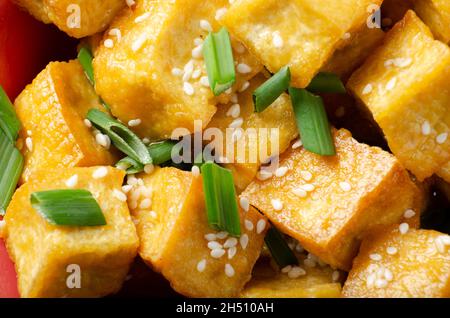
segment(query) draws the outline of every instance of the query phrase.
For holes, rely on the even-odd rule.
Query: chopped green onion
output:
[[[306,89],[311,92],[316,93],[345,93],[346,91],[345,86],[337,75],[332,73],[326,73],[322,72],[317,74]]]
[[[4,133],[0,130],[0,199],[0,215],[4,215],[7,207],[15,190],[22,171],[23,165],[23,157],[21,153],[15,148],[13,144]]]
[[[267,232],[265,237],[265,241],[266,245],[270,251],[273,258],[280,268],[283,268],[289,265],[298,265],[298,260],[293,252],[289,247],[282,235],[273,225]]]
[[[30,199],[32,207],[36,210],[51,224],[65,226],[95,226],[106,225],[106,220],[99,205],[90,192],[86,190],[78,189],[73,190],[69,189],[64,189],[62,190],[52,190],[32,193]]]
[[[99,130],[108,135],[115,146],[121,151],[140,163],[145,165],[152,163],[152,159],[146,147],[139,137],[137,136],[129,129],[124,125],[107,114],[97,109],[92,109],[88,111],[87,117]]]
[[[144,165],[135,160],[130,157],[125,157],[116,163],[116,167],[120,169],[124,167],[127,174],[136,174],[141,172],[144,171]]]
[[[172,156],[172,150],[174,147],[178,142],[171,140],[164,140],[166,141],[156,142],[151,144],[147,147],[151,157],[154,165],[159,165],[168,161],[171,160]]]
[[[86,47],[82,47],[79,52],[78,55],[78,59],[87,77],[93,86],[95,86],[95,81],[93,68],[92,63],[93,57],[91,51]]]
[[[232,86],[236,79],[234,61],[229,34],[226,28],[222,28],[218,33],[210,33],[205,40],[203,46],[203,53],[209,80],[210,86],[215,96],[218,96]]]
[[[253,95],[253,99],[255,112],[261,112],[269,106],[285,91],[289,88],[291,76],[289,67],[286,66],[281,69],[274,75],[263,84],[254,91]]]
[[[314,95],[303,89],[299,89],[291,87],[289,90],[298,128],[300,132],[301,138],[304,148],[316,154],[330,156],[335,155],[335,148],[325,108],[321,97]]]
[[[203,184],[205,200],[207,211],[208,224],[214,229],[226,231],[233,236],[241,236],[240,219],[236,195],[232,174],[230,170],[223,168],[212,162],[206,162],[201,167],[201,171],[203,178]]]
[[[6,93],[0,84],[0,127],[9,139],[13,144],[17,138],[20,127],[20,122],[15,113],[14,108],[9,98]]]

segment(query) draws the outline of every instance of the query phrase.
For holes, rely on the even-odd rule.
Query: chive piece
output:
[[[33,208],[39,212],[48,222],[55,225],[68,226],[95,226],[106,225],[106,221],[101,209],[97,202],[89,191],[80,189],[70,190],[72,189],[63,189],[61,190],[52,190],[32,193],[30,197],[30,201]]]
[[[229,34],[226,28],[222,28],[218,33],[210,33],[205,40],[203,46],[203,53],[209,80],[210,86],[215,96],[219,95],[225,91],[233,85],[236,79],[234,61]]]
[[[141,172],[144,171],[144,165],[130,157],[125,157],[120,160],[116,163],[116,167],[119,168],[126,167],[126,170],[125,170],[127,174],[136,174]]]
[[[15,148],[13,144],[4,133],[0,130],[0,199],[0,215],[4,215],[7,207],[15,190],[22,171],[23,165],[23,157],[21,153]]]
[[[164,140],[166,141],[156,142],[151,144],[147,147],[151,157],[154,165],[159,165],[168,161],[171,160],[172,156],[172,150],[174,147],[178,142],[171,140]]]
[[[253,95],[253,99],[255,112],[261,112],[269,106],[285,91],[289,88],[291,76],[289,67],[285,66],[269,79],[254,91]]]
[[[231,171],[227,169],[223,168],[212,162],[206,162],[201,167],[201,171],[203,178],[203,184],[205,200],[207,211],[208,224],[214,229],[226,231],[233,236],[241,236],[240,220],[233,178]]]
[[[90,109],[87,115],[87,117],[99,130],[108,135],[115,146],[121,151],[135,160],[144,165],[152,163],[152,159],[146,147],[138,136],[137,136],[129,129],[124,125],[107,114],[97,109]]]
[[[86,47],[82,47],[79,52],[78,55],[78,59],[87,77],[92,85],[95,86],[95,81],[92,63],[93,57],[91,51]]]
[[[270,251],[273,258],[280,268],[283,268],[289,265],[298,265],[298,260],[293,252],[289,247],[282,235],[273,225],[267,232],[265,238],[265,243]]]
[[[3,89],[0,84],[0,127],[12,143],[16,141],[20,127],[20,122],[15,113],[14,108],[9,98],[6,93]]]
[[[341,80],[336,74],[330,73],[321,72],[314,77],[309,85],[306,89],[311,92],[318,94],[319,93],[345,93],[346,91],[345,87]]]
[[[299,89],[291,87],[289,90],[296,119],[297,125],[299,129],[304,148],[316,154],[330,156],[335,155],[335,148],[325,108],[321,97],[312,94],[304,89]]]

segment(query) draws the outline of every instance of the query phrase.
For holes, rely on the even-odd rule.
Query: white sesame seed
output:
[[[402,67],[401,68],[409,66],[412,62],[412,59],[410,58],[397,58],[393,60],[393,64],[398,67]]]
[[[185,93],[186,94],[190,96],[194,95],[195,91],[193,86],[188,82],[184,82],[183,85],[183,90]]]
[[[132,119],[134,120],[130,120],[128,123],[128,126],[132,127],[139,126],[141,123],[142,122],[141,119]]]
[[[233,93],[230,97],[230,101],[235,104],[239,103],[238,102],[238,95],[235,93]]]
[[[225,254],[225,250],[220,248],[219,249],[215,249],[211,250],[210,255],[212,256],[210,257],[216,258],[220,258]]]
[[[145,13],[135,18],[134,22],[136,23],[140,23],[144,21],[150,17],[150,13],[148,12]]]
[[[97,144],[98,144],[106,149],[109,149],[111,144],[111,140],[110,140],[109,136],[99,133],[95,135],[95,137]]]
[[[229,236],[228,232],[224,231],[222,231],[216,234],[216,235],[218,239],[224,239]]]
[[[267,223],[265,219],[260,219],[257,223],[256,230],[257,234],[261,234],[265,229],[266,227],[266,223]]]
[[[147,38],[146,39],[147,34],[145,33],[143,33],[138,39],[133,42],[131,47],[133,52],[137,52],[143,45],[145,42]]]
[[[271,202],[273,208],[277,211],[278,211],[282,210],[283,206],[283,203],[278,199],[272,199]]]
[[[235,119],[234,118],[233,122],[230,123],[229,128],[239,128],[241,127],[243,123],[243,118],[241,117],[239,117]]]
[[[192,79],[198,79],[200,77],[202,73],[201,69],[196,69],[192,74]]]
[[[113,196],[117,198],[118,200],[122,202],[126,202],[127,200],[127,196],[123,192],[116,189],[114,189],[113,192]]]
[[[292,266],[290,265],[288,265],[284,267],[281,269],[282,274],[283,273],[288,273],[292,268]]]
[[[120,29],[116,28],[111,29],[108,33],[109,35],[114,36],[116,37],[119,42],[120,42],[120,41],[122,37],[122,35]]]
[[[383,288],[387,287],[388,284],[386,280],[382,279],[376,279],[375,283],[375,287],[380,289]]]
[[[192,53],[191,53],[193,58],[200,59],[203,57],[203,53],[202,52],[203,48],[203,44],[201,44],[197,46],[193,49],[192,48]]]
[[[85,126],[89,128],[93,127],[92,126],[92,124],[89,119],[84,119],[83,121]]]
[[[154,165],[152,164],[148,164],[144,166],[144,172],[147,174],[151,174],[154,170]]]
[[[390,246],[386,248],[386,252],[390,255],[395,255],[398,251],[396,247]]]
[[[340,272],[336,270],[335,271],[334,270],[332,274],[332,278],[333,282],[334,282],[338,281],[340,277]]]
[[[231,277],[233,277],[235,274],[234,268],[232,267],[233,266],[227,263],[226,265],[225,263],[225,272],[226,276]]]
[[[242,234],[240,238],[240,244],[243,250],[245,250],[248,245],[249,239],[248,235],[246,234]]]
[[[209,241],[207,245],[209,249],[213,250],[216,249],[221,249],[223,248],[222,244],[221,244],[216,241]]]
[[[209,233],[205,235],[204,238],[208,241],[213,241],[217,239],[217,238],[216,234],[212,233]]]
[[[301,139],[298,139],[297,141],[292,144],[292,149],[296,149],[301,147],[303,145]]]
[[[247,231],[252,231],[254,229],[254,225],[253,222],[247,219],[244,222],[245,227]]]
[[[210,86],[208,77],[206,76],[202,76],[199,81],[201,85],[205,87],[209,87]]]
[[[305,259],[303,262],[303,263],[306,267],[310,267],[311,268],[316,266],[316,262],[314,260],[310,259]]]
[[[150,216],[155,219],[157,218],[157,213],[156,212],[152,210],[152,211],[149,212]]]
[[[215,18],[216,20],[220,20],[223,16],[224,15],[226,14],[227,10],[227,8],[221,8],[217,10],[215,14]]]
[[[114,41],[111,39],[106,39],[104,42],[104,46],[107,48],[113,48],[114,46]]]
[[[445,143],[448,137],[448,133],[443,133],[439,134],[436,138],[436,142],[439,144],[441,144]]]
[[[288,169],[288,167],[280,167],[276,169],[275,174],[276,177],[282,177],[287,173]]]
[[[363,95],[366,95],[371,93],[373,89],[373,86],[371,84],[367,84],[364,88],[362,92]]]
[[[202,19],[204,20],[200,20],[200,28],[208,32],[212,32],[213,30],[210,23],[209,22],[209,21]]]
[[[312,179],[313,175],[308,171],[301,171],[300,174],[302,178],[306,181],[310,181]]]
[[[393,277],[393,274],[389,269],[385,268],[384,272],[384,276],[387,281],[392,281]]]
[[[151,199],[147,198],[146,198],[144,199],[143,199],[139,205],[139,208],[142,209],[147,209],[151,207]]]
[[[346,192],[350,191],[351,189],[351,185],[347,182],[340,182],[339,185],[342,190]]]
[[[229,237],[225,242],[223,246],[225,248],[229,248],[234,247],[238,244],[238,240],[234,237]]]
[[[76,186],[78,182],[78,175],[74,174],[76,175],[71,176],[66,182],[67,183],[65,183],[67,187],[72,188]]]
[[[31,151],[33,150],[33,142],[31,137],[28,137],[25,139],[25,143],[28,150]]]
[[[124,185],[123,187],[122,185],[122,190],[124,193],[128,193],[132,188],[134,186],[128,185]]]
[[[389,59],[384,62],[384,66],[387,68],[391,66],[394,62],[394,61],[393,59]]]
[[[261,181],[264,181],[271,178],[273,175],[270,171],[264,170],[260,170],[257,175],[257,179]]]
[[[279,32],[277,31],[272,33],[272,42],[274,46],[274,47],[279,48],[283,47],[284,42]]]
[[[401,223],[399,227],[399,230],[401,234],[406,234],[408,232],[409,228],[409,224],[407,223]]]
[[[431,127],[429,122],[427,121],[426,121],[422,124],[421,128],[422,134],[425,135],[429,135],[431,132]]]
[[[127,185],[133,186],[137,185],[137,178],[136,180],[135,176],[130,174],[130,175],[127,176]]]
[[[197,271],[202,272],[205,270],[206,266],[206,259],[202,259],[202,260],[198,262],[197,267]]]
[[[227,252],[228,254],[228,259],[231,259],[236,255],[237,251],[237,250],[236,246],[232,246],[234,247],[229,248]]]
[[[294,194],[298,196],[303,198],[307,196],[307,192],[301,188],[294,188],[292,191]]]
[[[251,72],[252,71],[251,67],[244,63],[241,63],[237,65],[237,71],[242,74],[247,74]]]
[[[105,177],[108,173],[108,169],[105,167],[101,167],[97,169],[93,172],[92,178],[93,177],[95,179],[100,179]]]
[[[250,82],[249,81],[245,81],[241,86],[238,91],[240,92],[244,92],[245,90],[249,88],[250,84]]]
[[[379,261],[383,258],[382,257],[381,255],[377,253],[374,253],[369,255],[370,259],[375,261]]]
[[[300,267],[296,266],[293,266],[291,269],[287,274],[289,278],[297,278],[306,274],[306,271]]]
[[[441,237],[440,235],[440,239],[445,246],[450,245],[450,236],[446,235],[442,235]]]
[[[249,210],[250,204],[248,198],[244,197],[241,197],[239,201],[240,205],[241,208],[246,212],[250,211]]]
[[[351,34],[352,33],[346,32],[342,37],[343,40],[347,40],[351,38]]]
[[[407,219],[409,219],[415,216],[416,215],[415,211],[411,209],[407,209],[404,213],[404,217]]]
[[[395,85],[396,85],[397,79],[396,77],[393,77],[391,80],[390,79],[386,85],[386,90],[390,91],[390,90],[394,89]]]
[[[197,46],[203,43],[205,41],[200,37],[198,37],[193,40],[195,41],[193,41],[195,46]]]
[[[199,167],[194,165],[193,167],[192,165],[191,171],[193,176],[196,177],[200,176],[200,171]]]
[[[300,188],[307,192],[310,192],[314,190],[315,188],[315,186],[311,184],[303,184],[305,185],[301,185]]]
[[[135,1],[133,0],[126,0],[126,2],[127,6],[131,8],[131,7],[135,5]]]

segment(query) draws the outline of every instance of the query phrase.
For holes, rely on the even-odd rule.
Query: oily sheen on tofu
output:
[[[387,34],[384,44],[373,53],[366,61],[364,65],[353,74],[347,85],[349,89],[371,113],[383,131],[391,150],[403,165],[409,170],[421,181],[435,173],[439,172],[448,162],[450,158],[450,138],[446,138],[450,132],[450,89],[448,83],[450,76],[450,48],[441,42],[434,40],[428,27],[417,17],[413,11],[408,11],[403,20],[395,25],[393,29]]]
[[[262,212],[282,231],[298,240],[304,248],[332,266],[345,270],[350,269],[352,259],[356,255],[359,244],[366,231],[376,225],[397,223],[402,219],[405,210],[410,209],[420,212],[422,204],[418,189],[410,179],[408,174],[395,157],[379,148],[358,143],[347,130],[342,129],[333,133],[337,152],[336,156],[328,157],[313,154],[302,148],[296,149],[289,149],[280,157],[280,166],[289,168],[283,177],[274,176],[270,179],[263,181],[255,179],[240,196],[249,199],[250,204]]]
[[[122,34],[121,41],[115,41],[113,49],[102,45],[96,50],[94,64],[97,92],[111,107],[112,113],[124,122],[138,118],[142,120],[141,125],[134,127],[139,136],[154,139],[163,139],[171,137],[173,130],[177,128],[187,128],[190,132],[194,132],[194,120],[202,120],[202,127],[206,126],[215,112],[218,99],[214,97],[209,86],[201,84],[200,79],[207,76],[202,54],[194,40],[208,36],[208,27],[217,32],[221,28],[215,18],[218,10],[229,6],[228,0],[177,0],[173,1],[159,0],[153,1],[144,0],[137,2],[136,8],[132,11],[126,9],[112,22],[111,29],[120,29]],[[234,59],[239,64],[243,63],[249,66],[245,74],[237,72],[237,87],[241,86],[243,82],[257,74],[263,67],[241,45],[234,42],[238,50],[234,50]],[[193,63],[193,70],[184,73],[193,75],[184,78],[183,71],[189,62]],[[181,71],[181,74],[174,74],[173,69]],[[192,93],[186,87],[192,88]],[[193,53],[195,47],[197,52]]]
[[[37,19],[45,23],[53,23],[61,30],[73,37],[78,38],[89,36],[102,31],[106,28],[114,17],[127,3],[123,0],[104,0],[100,1],[84,0],[13,0],[15,3],[24,8]]]
[[[271,0],[242,0],[234,2],[221,21],[236,38],[238,38],[273,74],[286,65],[290,67],[292,75],[292,85],[299,87],[306,87],[312,79],[339,46],[345,33],[354,31],[363,25],[371,13],[368,9],[371,4],[380,5],[383,0],[346,0],[342,1],[290,0],[285,1]]]
[[[264,240],[264,235],[268,226],[265,222],[265,218],[251,207],[247,213],[240,209],[242,235],[248,237],[248,244],[241,245],[242,239],[238,239],[236,254],[230,259],[227,253],[219,258],[212,258],[205,235],[217,232],[208,225],[203,193],[201,176],[195,177],[192,173],[179,170],[175,168],[158,168],[150,175],[141,175],[145,185],[134,189],[130,193],[129,203],[134,200],[138,200],[137,208],[130,209],[137,225],[137,231],[141,242],[139,250],[140,256],[157,271],[162,273],[176,291],[188,297],[236,297],[250,278],[253,266],[259,256]],[[251,232],[244,227],[244,218],[254,223],[254,228]],[[261,219],[266,225],[260,233],[256,232],[257,224]],[[151,199],[151,207],[141,208],[142,200]],[[230,276],[226,275],[225,268],[231,266],[234,273]],[[222,244],[230,237],[215,240]],[[199,263],[204,261],[204,270],[199,270]],[[136,191],[140,191],[140,196],[136,195]]]
[[[272,156],[281,153],[290,146],[290,142],[298,136],[298,132],[294,115],[290,99],[288,95],[284,93],[271,105],[261,113],[255,113],[252,94],[267,79],[261,74],[250,80],[250,85],[245,91],[238,94],[238,103],[240,110],[238,117],[234,119],[230,112],[230,108],[235,107],[233,102],[227,105],[220,105],[217,112],[212,119],[207,128],[218,128],[226,138],[224,138],[224,148],[220,147],[216,148],[216,155],[224,156],[230,161],[224,165],[233,172],[234,181],[238,190],[243,191],[256,175],[260,165]],[[243,118],[243,123],[241,127],[242,137],[236,141],[231,135],[233,131],[229,126],[238,118]],[[276,140],[279,146],[273,148],[278,152],[271,152],[272,140]],[[271,140],[270,130],[278,129],[278,136],[274,136]],[[230,149],[234,150],[232,153]]]
[[[90,168],[70,168],[45,171],[20,187],[15,193],[6,213],[5,222],[5,238],[8,251],[15,264],[18,277],[18,286],[21,297],[101,297],[118,291],[126,277],[130,264],[136,255],[139,242],[126,202],[121,201],[112,194],[115,189],[120,192],[125,172],[111,167],[107,167],[107,176],[95,180],[93,174],[99,167]],[[65,182],[75,174],[79,177],[74,189],[85,189],[90,191],[99,204],[107,222],[106,226],[84,227],[72,227],[52,225],[39,214],[30,204],[30,196],[32,192],[68,188]],[[81,276],[81,288],[69,288],[67,283],[70,273],[67,267],[73,264],[79,265]]]
[[[81,66],[78,61],[74,60],[67,63],[63,62],[51,62],[19,96],[15,102],[15,110],[22,125],[20,136],[25,162],[23,173],[21,179],[22,183],[28,181],[39,170],[46,171],[53,168],[62,167],[105,165],[114,164],[117,160],[115,153],[109,151],[98,144],[90,128],[85,126],[84,120],[88,110],[92,108],[104,110],[93,88],[87,79]],[[29,138],[28,145],[31,141],[31,149],[27,145],[26,139]]]
[[[430,28],[436,38],[446,43],[450,43],[450,2],[446,0],[414,0],[414,10],[418,15]]]
[[[450,297],[450,236],[431,230],[418,230],[412,229],[404,234],[400,233],[397,225],[393,227],[378,230],[370,234],[363,242],[359,253],[354,262],[343,289],[343,296],[348,297],[408,298],[427,298]]]

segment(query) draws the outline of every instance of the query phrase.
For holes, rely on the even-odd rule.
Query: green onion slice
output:
[[[51,224],[65,226],[95,226],[106,225],[106,220],[99,205],[90,192],[86,190],[78,189],[63,189],[61,190],[52,190],[32,193],[30,199],[32,207],[36,210]]]
[[[92,63],[93,57],[91,51],[86,47],[82,47],[79,52],[78,55],[78,59],[87,77],[93,86],[95,86],[95,81],[93,68]]]
[[[289,88],[291,76],[289,67],[286,66],[281,69],[274,75],[263,84],[254,91],[253,95],[253,99],[255,112],[261,112],[269,106],[285,91]]]
[[[6,93],[3,89],[0,84],[0,127],[12,143],[16,141],[20,127],[20,122],[15,113],[14,108],[9,98]]]
[[[119,168],[126,167],[126,170],[125,170],[127,174],[136,174],[142,172],[144,169],[144,165],[130,157],[125,157],[116,163],[116,167]]]
[[[0,129],[0,215],[4,215],[7,207],[15,190],[23,168],[23,162],[24,162],[22,154],[15,148],[13,144],[5,134]]]
[[[168,161],[171,160],[172,156],[172,150],[174,146],[178,143],[177,141],[169,140],[164,140],[166,141],[156,142],[151,144],[147,147],[151,157],[154,165],[159,165]]]
[[[325,108],[321,97],[312,94],[304,89],[299,89],[291,87],[289,90],[296,119],[297,125],[299,129],[304,148],[316,154],[330,156],[335,155],[335,148]]]
[[[223,168],[212,162],[206,162],[201,167],[201,171],[203,178],[203,184],[208,222],[213,229],[226,231],[233,236],[241,236],[240,219],[236,195],[232,174],[230,170]]]
[[[121,151],[133,159],[144,165],[152,163],[152,159],[146,147],[139,137],[137,136],[129,129],[124,125],[107,114],[97,109],[92,109],[88,111],[87,117],[99,130],[108,135],[115,146]]]
[[[273,225],[267,232],[265,237],[265,241],[266,245],[270,251],[273,258],[280,268],[283,268],[289,265],[298,265],[298,260],[293,252],[289,247],[282,235]]]
[[[317,74],[313,79],[307,88],[308,91],[318,94],[319,93],[345,93],[346,91],[345,86],[337,75],[332,73],[327,73],[323,72]]]
[[[218,33],[210,33],[205,40],[203,46],[203,53],[209,80],[210,86],[215,96],[218,96],[232,86],[236,79],[234,62],[230,38],[226,28],[222,28]]]

